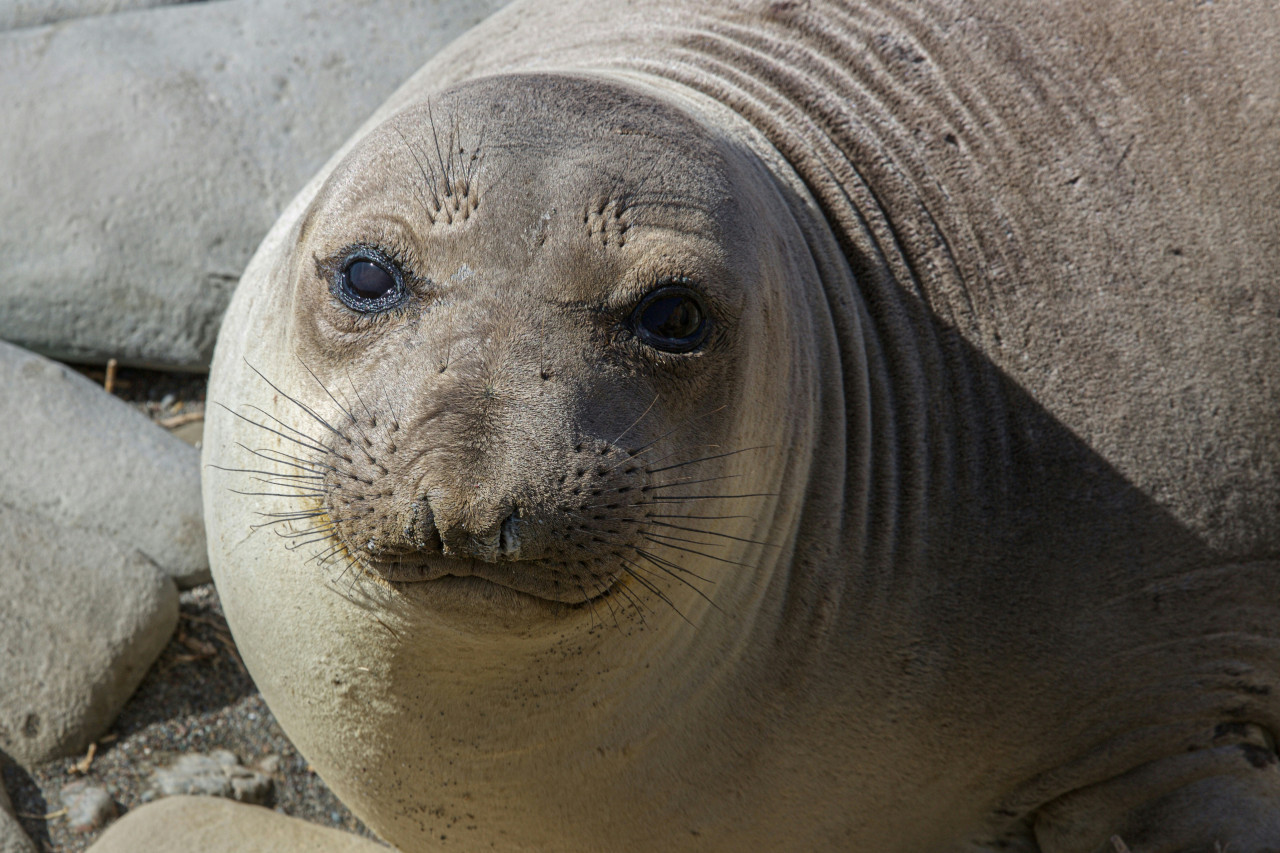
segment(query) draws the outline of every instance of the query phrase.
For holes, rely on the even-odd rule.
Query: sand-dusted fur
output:
[[[206,439],[207,479],[211,564],[245,660],[280,722],[346,804],[401,849],[1025,851],[1280,849],[1280,419],[1280,8],[1264,3],[705,2],[610,4],[518,2],[448,49],[405,85],[296,199],[247,269],[221,334],[209,395],[235,411],[211,418]],[[708,324],[689,350],[656,348],[636,317],[663,287],[694,294]],[[342,271],[366,256],[397,272],[397,297],[376,310],[352,309]]]

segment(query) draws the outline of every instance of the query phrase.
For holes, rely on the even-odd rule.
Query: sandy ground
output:
[[[279,812],[372,836],[331,793],[283,733],[240,662],[212,583],[181,593],[181,617],[175,634],[107,734],[98,741],[86,771],[83,757],[51,762],[28,772],[15,766],[5,767],[3,780],[24,828],[42,852],[83,851],[101,832],[73,834],[61,812],[60,789],[70,781],[85,778],[109,790],[121,814],[142,804],[154,769],[185,753],[229,749],[248,767],[273,754],[280,758],[271,805]],[[115,393],[194,444],[199,441],[205,377],[121,370],[116,373]],[[100,382],[105,378],[103,370],[80,371]]]

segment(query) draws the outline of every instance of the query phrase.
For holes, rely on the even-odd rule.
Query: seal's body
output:
[[[206,462],[261,472],[272,485],[245,489],[249,474],[210,475],[205,495],[213,571],[246,662],[282,725],[347,805],[398,848],[1101,851],[1117,834],[1134,850],[1268,850],[1280,846],[1280,696],[1280,10],[1270,4],[864,3],[516,4],[459,41],[407,83],[292,204],[246,271],[220,337],[209,396],[239,412],[210,420]]]

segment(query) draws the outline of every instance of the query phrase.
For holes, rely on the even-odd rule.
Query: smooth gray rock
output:
[[[43,25],[75,18],[115,13],[172,4],[183,0],[0,0],[0,31]]]
[[[503,0],[224,0],[87,18],[0,34],[0,97],[6,115],[0,148],[0,338],[63,359],[191,369],[207,368],[221,315],[248,257],[286,204],[341,143],[397,86],[448,41],[504,4]]]
[[[257,806],[246,805],[219,798],[181,796],[164,799],[133,810],[106,830],[96,843],[89,848],[89,853],[267,853],[388,853],[388,849],[372,841],[338,830],[319,826]]]
[[[60,794],[63,806],[67,809],[66,819],[71,830],[77,834],[98,830],[117,815],[116,803],[106,789],[82,779],[67,784],[61,789]]]
[[[35,845],[22,829],[14,814],[12,806],[4,786],[0,783],[0,853],[36,853]],[[0,757],[0,764],[4,761]]]
[[[0,750],[25,766],[80,753],[106,730],[166,643],[178,620],[178,595],[173,581],[137,552],[121,548],[113,539],[95,532],[50,521],[46,517],[6,504],[7,495],[0,489]]]
[[[151,794],[160,797],[186,795],[216,796],[254,804],[264,804],[271,798],[274,783],[270,776],[256,770],[242,766],[234,754],[226,750],[216,750],[207,755],[195,753],[180,756],[168,767],[158,768],[153,772]]]
[[[51,522],[51,531],[77,527],[100,532],[143,554],[185,588],[209,580],[200,497],[199,452],[69,368],[0,341],[0,422],[5,426],[0,441],[0,501],[40,514]]]

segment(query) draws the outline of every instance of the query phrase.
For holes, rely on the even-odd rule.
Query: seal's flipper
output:
[[[1255,725],[1227,724],[1219,741],[1235,741],[1158,760],[1114,779],[1072,793],[1043,808],[1035,824],[1036,839],[1043,853],[1270,853],[1280,850],[1280,764],[1271,738]]]

